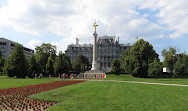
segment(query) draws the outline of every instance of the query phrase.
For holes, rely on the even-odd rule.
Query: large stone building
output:
[[[120,44],[119,41],[119,37],[113,36],[101,36],[103,37],[98,37],[97,42],[97,57],[98,63],[100,67],[100,70],[105,72],[109,72],[110,71],[112,67],[112,63],[113,59],[117,58],[118,60],[121,56],[121,53],[125,50],[126,50],[132,47],[132,45],[128,43],[129,44]],[[81,54],[85,56],[89,59],[89,63],[92,64],[93,54],[93,45],[91,44],[79,44],[79,40],[80,39],[76,38],[76,44],[70,44],[65,52],[70,58],[71,62],[73,62],[76,58],[78,56]]]
[[[14,49],[16,42],[14,42],[10,40],[4,38],[0,38],[0,46],[1,54],[5,57],[3,58],[7,58],[11,53]],[[25,56],[27,57],[25,58],[30,58],[28,57],[32,55],[33,53],[34,55],[34,50],[24,47],[23,46]]]

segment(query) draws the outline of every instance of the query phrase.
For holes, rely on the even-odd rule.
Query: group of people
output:
[[[31,75],[31,79],[32,78],[38,79],[37,78],[41,79],[43,76],[43,74],[42,73],[38,74],[36,73],[32,73]],[[58,79],[61,79],[59,78],[64,79],[69,77],[69,75],[64,73],[62,74],[58,74]],[[70,78],[72,79],[77,78],[77,74],[70,74]],[[50,79],[52,77],[50,73],[49,76]]]
[[[95,74],[94,77],[94,79],[101,79],[105,80],[106,76],[106,74]],[[87,79],[87,74],[83,74],[83,78],[86,79]]]
[[[59,78],[64,79],[69,77],[68,74],[62,73],[64,74],[58,74],[58,78],[61,79]],[[77,78],[77,74],[72,74],[71,72],[70,77],[72,79]]]
[[[94,78],[97,79],[99,78],[105,80],[106,76],[106,74],[98,74],[94,75]]]
[[[106,76],[106,74],[95,74],[94,77],[94,79],[101,79],[105,80]],[[36,78],[35,79],[39,78],[39,79],[43,77],[43,75],[41,72],[39,75],[36,73],[32,73],[32,78]],[[69,75],[64,73],[62,74],[58,74],[58,79],[61,79],[59,78],[64,79],[69,77]],[[77,78],[77,74],[75,74],[71,73],[70,76],[71,79]],[[87,74],[84,74],[83,77],[85,79],[87,79]],[[49,78],[51,78],[51,74],[49,74]]]
[[[43,74],[41,72],[39,75],[36,73],[32,73],[31,78],[35,78],[35,79],[39,78],[39,79],[43,77]]]

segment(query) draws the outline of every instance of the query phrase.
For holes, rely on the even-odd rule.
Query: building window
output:
[[[104,57],[104,61],[106,61],[106,57]]]
[[[101,61],[100,66],[103,67],[103,63]]]
[[[111,59],[109,56],[108,58],[109,62]]]
[[[106,67],[106,62],[104,62],[104,67]]]
[[[100,61],[100,57],[98,57],[98,61]]]
[[[110,67],[110,62],[108,62],[108,67]]]
[[[101,57],[101,61],[103,61],[103,57]]]

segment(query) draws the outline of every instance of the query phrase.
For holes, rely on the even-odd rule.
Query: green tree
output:
[[[182,60],[183,66],[184,64],[183,71],[184,73],[183,74],[188,76],[188,55],[184,54]]]
[[[46,66],[46,72],[48,75],[52,74],[50,75],[55,76],[54,72],[53,61],[52,57],[50,56],[49,56]]]
[[[175,64],[174,66],[174,70],[175,74],[180,75],[184,75],[182,76],[188,75],[188,55],[184,54],[178,54],[178,59]]]
[[[137,77],[148,77],[148,72],[149,64],[154,61],[154,58],[158,58],[158,55],[153,48],[153,46],[146,41],[145,41],[142,39],[141,39],[135,43],[131,49],[126,52],[125,51],[126,55],[127,56],[121,56],[124,58],[121,58],[121,59],[123,63],[120,64],[124,66],[120,66],[125,70],[123,71],[130,73],[132,76]]]
[[[163,58],[164,56],[163,67],[169,67],[170,70],[173,71],[174,67],[175,62],[176,64],[177,58],[177,49],[173,48],[174,47],[169,47],[169,49],[164,49],[161,51]]]
[[[0,76],[3,72],[3,71],[5,60],[3,56],[1,54],[1,49],[0,51]]]
[[[181,58],[178,58],[178,59],[175,64],[174,66],[174,70],[175,74],[179,75],[183,75],[184,72],[183,67],[184,69],[184,65]]]
[[[33,73],[35,73],[39,72],[40,69],[39,64],[38,62],[37,64],[36,57],[34,54],[28,58],[29,69],[28,73],[29,71],[28,75],[29,73],[28,77],[29,76]]]
[[[149,64],[148,72],[148,76],[151,77],[156,78],[161,76],[162,72],[162,66],[159,60],[160,59],[155,58],[153,62]]]
[[[88,58],[82,55],[79,55],[73,63],[73,71],[77,72],[75,73],[85,72],[89,66],[89,62]]]
[[[116,73],[114,74],[119,74],[121,70],[120,66],[121,68],[120,61],[119,60],[115,58],[112,62],[112,68],[111,72]]]
[[[48,61],[49,56],[51,56],[52,60],[55,60],[56,54],[56,46],[52,45],[48,43],[48,44],[43,43],[41,46],[38,46],[35,48],[36,52],[36,59],[39,64],[41,68],[39,69],[41,69],[40,72],[46,72],[45,69],[46,69],[46,65]],[[48,76],[46,75],[44,74],[44,76]]]
[[[6,60],[5,63],[4,72],[10,77],[16,76],[18,78],[25,78],[26,74],[27,76],[28,67],[28,63],[27,59],[26,59],[24,54],[23,47],[19,44],[15,44],[15,48],[13,52],[11,54]]]
[[[122,66],[120,66],[122,70],[124,70],[125,73],[129,73],[130,71],[129,64],[129,60],[130,56],[129,58],[130,53],[130,49],[125,50],[122,54],[122,55],[120,59],[120,65]]]
[[[56,74],[61,73],[68,73],[71,69],[70,57],[68,57],[68,56],[64,54],[60,51],[59,54],[60,55],[56,57],[54,65],[54,69]]]

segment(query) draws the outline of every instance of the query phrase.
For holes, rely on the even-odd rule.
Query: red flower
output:
[[[34,85],[27,86],[14,88],[6,89],[1,89],[0,92],[0,105],[4,106],[0,108],[3,110],[11,110],[9,109],[16,110],[39,110],[46,109],[54,104],[58,103],[56,101],[54,102],[43,101],[28,99],[27,97],[33,94],[39,93],[45,91],[51,90],[56,88],[63,87],[69,85],[76,84],[85,81],[55,81],[57,82],[50,83],[46,83]]]

